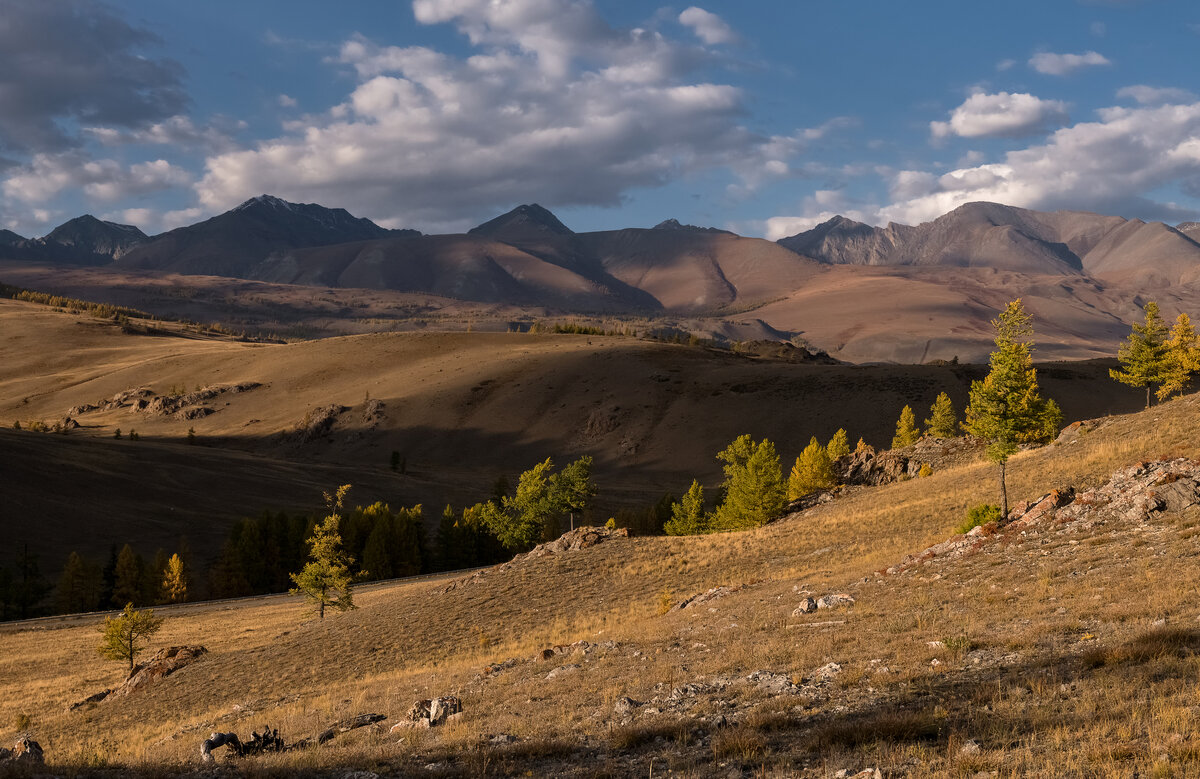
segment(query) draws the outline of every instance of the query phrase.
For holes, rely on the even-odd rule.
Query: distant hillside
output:
[[[0,231],[0,259],[79,265],[106,265],[147,240],[147,236],[138,227],[100,220],[89,214],[71,220],[59,226],[42,238],[26,239],[8,230]]]
[[[1055,275],[1085,274],[1109,281],[1157,286],[1187,284],[1200,278],[1200,233],[1192,222],[1175,227],[1083,212],[1039,212],[991,203],[968,203],[931,222],[915,226],[891,224],[884,228],[873,227],[838,216],[814,228],[779,241],[780,245],[824,263],[844,265],[919,266],[981,268]]]
[[[295,249],[375,239],[396,234],[366,219],[354,217],[342,208],[329,209],[315,204],[294,204],[266,194],[246,201],[230,211],[197,224],[176,229],[155,237],[119,259],[117,264],[124,268],[149,269],[189,274],[253,277],[254,269],[272,255]],[[416,231],[400,231],[405,235]]]

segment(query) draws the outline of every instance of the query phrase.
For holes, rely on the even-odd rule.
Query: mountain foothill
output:
[[[721,337],[750,331],[765,339],[800,339],[844,361],[917,363],[935,359],[979,360],[987,354],[991,318],[1008,300],[1021,296],[1037,321],[1042,358],[1064,359],[1108,356],[1145,299],[1157,299],[1166,315],[1196,309],[1200,271],[1200,222],[1175,225],[1076,211],[1042,212],[983,202],[966,204],[926,224],[876,227],[839,216],[777,242],[667,220],[653,227],[576,233],[541,205],[522,205],[461,234],[426,235],[414,230],[389,230],[337,208],[293,203],[264,194],[208,220],[149,237],[135,227],[81,216],[34,240],[0,231],[0,254],[6,274],[16,265],[89,266],[106,272],[218,277],[279,284],[421,295],[563,315],[664,319],[686,330]]]

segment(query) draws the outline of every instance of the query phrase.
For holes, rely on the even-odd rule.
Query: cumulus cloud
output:
[[[730,26],[717,15],[693,5],[681,12],[678,18],[681,24],[691,29],[700,40],[709,45],[730,44],[739,42],[738,36]]]
[[[179,113],[188,101],[181,83],[183,69],[173,60],[148,58],[141,51],[159,41],[149,32],[129,25],[104,4],[85,0],[56,0],[52,2],[26,2],[22,0],[0,0],[0,148],[19,153],[58,152],[81,144],[74,125],[139,128]]]
[[[105,146],[113,146],[132,143],[169,146],[177,150],[196,149],[209,152],[217,152],[236,148],[234,133],[246,128],[246,123],[218,117],[210,123],[202,126],[195,124],[191,118],[183,115],[177,115],[135,130],[110,127],[85,127],[83,132]]]
[[[1056,100],[1044,100],[1027,93],[1011,93],[1003,92],[992,94],[979,92],[972,95],[952,112],[948,122],[931,121],[931,131],[934,139],[942,139],[952,135],[971,138],[980,137],[1021,137],[1043,132],[1050,126],[1063,124],[1068,121],[1066,104]]]
[[[1180,185],[1200,174],[1200,103],[1181,105],[1107,108],[1099,113],[1100,121],[1081,123],[1056,131],[1046,143],[1009,152],[1002,162],[958,169],[937,177],[925,171],[901,171],[894,176],[891,190],[892,204],[879,210],[879,218],[912,224],[931,219],[967,202],[984,200],[1037,209],[1073,208],[1112,213],[1133,213],[1165,219],[1176,218],[1181,212],[1170,203],[1152,201],[1150,193],[1172,185]]]
[[[1082,68],[1088,67],[1110,65],[1111,61],[1096,51],[1089,51],[1082,54],[1062,54],[1046,52],[1041,52],[1033,55],[1028,62],[1029,66],[1038,72],[1043,74],[1059,76],[1067,75]]]
[[[359,35],[345,42],[335,60],[358,75],[352,93],[329,112],[286,124],[284,134],[248,149],[211,156],[197,188],[202,205],[211,210],[226,208],[264,190],[292,199],[337,203],[391,226],[417,226],[427,229],[460,228],[500,207],[536,199],[554,205],[618,205],[630,188],[657,186],[693,171],[718,166],[735,171],[747,184],[787,174],[789,158],[806,140],[800,136],[763,137],[742,126],[743,94],[738,88],[695,77],[700,65],[714,61],[708,50],[646,29],[614,29],[584,0],[417,0],[412,7],[420,23],[453,23],[474,45],[469,57],[456,57],[425,47],[385,46]]]
[[[776,239],[814,226],[838,213],[872,224],[917,224],[931,220],[970,201],[990,201],[1039,210],[1076,209],[1173,221],[1196,218],[1194,212],[1160,199],[1163,191],[1173,187],[1193,196],[1200,192],[1200,101],[1184,105],[1149,105],[1134,107],[1111,107],[1098,112],[1099,120],[1058,129],[1047,142],[1008,152],[1000,162],[969,165],[941,174],[925,170],[880,170],[889,185],[887,205],[865,204],[843,201],[844,209],[833,209],[814,199],[805,200],[798,216],[778,216],[765,221],[767,236]]]
[[[1195,94],[1185,89],[1177,88],[1158,88],[1145,85],[1134,85],[1119,89],[1116,94],[1118,98],[1129,98],[1142,105],[1159,105],[1171,103],[1184,103],[1193,102],[1198,99]]]
[[[92,160],[79,150],[55,154],[36,154],[28,164],[6,178],[0,186],[0,190],[8,200],[26,204],[44,204],[65,190],[82,190],[85,195],[97,201],[112,202],[123,198],[147,194],[192,183],[192,177],[190,173],[162,159],[126,165],[111,159]]]

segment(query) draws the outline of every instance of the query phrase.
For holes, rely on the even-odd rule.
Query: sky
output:
[[[385,226],[433,233],[462,231],[523,203],[540,203],[576,231],[652,226],[668,218],[778,240],[839,214],[876,225],[926,222],[966,202],[985,200],[1041,210],[1084,210],[1171,223],[1200,219],[1200,5],[1192,0],[1011,0],[1001,3],[874,0],[709,0],[698,6],[591,0],[206,0],[201,4],[153,0],[0,0],[0,226],[32,238],[83,212],[155,233],[211,217],[261,193],[348,210]]]

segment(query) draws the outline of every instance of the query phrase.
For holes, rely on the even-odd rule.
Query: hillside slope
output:
[[[559,463],[592,454],[602,494],[594,515],[601,521],[621,507],[644,507],[669,492],[679,495],[695,477],[715,488],[722,475],[715,454],[744,432],[774,440],[785,460],[797,456],[813,434],[826,441],[840,426],[874,444],[888,444],[901,408],[910,403],[922,418],[940,391],[948,392],[961,412],[971,380],[984,375],[981,366],[831,366],[756,359],[724,351],[671,345],[626,338],[489,333],[379,334],[276,345],[128,334],[113,324],[5,299],[0,304],[0,426],[59,421],[69,414],[80,426],[65,437],[7,430],[0,465],[15,477],[7,507],[12,519],[38,510],[67,518],[62,528],[39,527],[32,534],[38,551],[50,552],[56,544],[104,555],[110,544],[137,540],[147,554],[174,544],[181,530],[209,516],[216,527],[267,508],[315,510],[320,492],[340,483],[362,484],[353,500],[463,507],[487,496],[497,476],[510,479],[550,455]],[[1041,386],[1072,416],[1093,416],[1140,407],[1142,395],[1107,378],[1108,362],[1044,366]],[[228,388],[255,384],[250,390],[221,392],[166,414],[108,400],[143,387],[148,400],[179,397],[200,388]],[[307,436],[297,431],[332,405],[328,428]],[[192,502],[178,500],[204,482],[230,485]],[[213,553],[224,532],[190,540],[197,553]],[[393,450],[405,460],[407,473],[395,476],[387,467]],[[139,432],[139,442],[112,439],[116,430]],[[85,498],[89,506],[87,517],[73,513]],[[190,428],[201,446],[185,445]],[[135,519],[129,513],[140,500],[144,508]],[[57,469],[38,467],[57,460]]]
[[[1141,509],[1094,522],[1105,503],[1082,501],[1075,520],[1027,524],[978,540],[964,557],[921,552],[951,536],[967,507],[993,496],[996,466],[976,461],[887,487],[854,489],[840,499],[754,531],[701,537],[610,539],[588,549],[528,556],[461,580],[396,584],[362,591],[357,612],[309,621],[297,601],[271,600],[209,610],[171,611],[156,644],[205,644],[210,655],[136,695],[66,713],[64,706],[121,679],[120,669],[95,657],[93,627],[67,620],[30,629],[0,626],[0,722],[10,723],[36,694],[30,727],[57,769],[103,762],[162,774],[195,769],[197,745],[210,733],[276,727],[290,743],[358,713],[384,713],[383,728],[352,731],[319,749],[251,759],[244,767],[265,771],[307,770],[334,777],[351,769],[424,775],[593,775],[640,776],[655,768],[705,777],[755,771],[770,776],[816,776],[878,768],[883,775],[950,777],[985,772],[1052,777],[1190,772],[1200,768],[1192,722],[1200,609],[1185,593],[1200,571],[1200,506]],[[1106,420],[1084,435],[1013,457],[1009,493],[1029,500],[1068,485],[1082,491],[1108,482],[1111,473],[1147,456],[1198,457],[1200,399],[1193,395],[1147,412]],[[463,718],[440,728],[387,733],[415,701],[441,695],[461,697]],[[848,593],[855,603],[808,615],[794,611],[804,597]],[[727,587],[701,606],[661,614],[659,603],[676,604],[719,585]],[[907,559],[908,572],[885,573]]]

